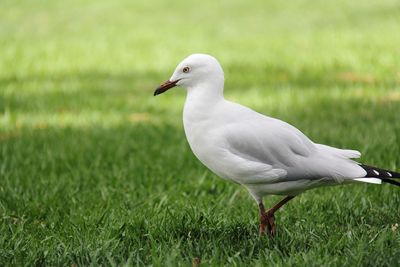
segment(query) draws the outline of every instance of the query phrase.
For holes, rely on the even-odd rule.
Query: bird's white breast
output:
[[[183,114],[183,121],[186,137],[191,148],[196,157],[205,165],[209,168],[221,175],[215,167],[214,168],[212,163],[214,158],[218,157],[218,146],[214,146],[215,139],[213,138],[212,119],[211,121],[212,113],[212,109],[205,109],[205,107],[201,105],[197,105],[196,103],[191,103],[189,99],[190,102],[186,101]]]
[[[230,103],[224,100],[217,103],[210,104],[209,102],[192,100],[189,97],[186,101],[183,114],[183,120],[186,137],[193,152],[198,159],[206,166],[220,177],[242,183],[241,178],[249,176],[258,176],[260,172],[264,172],[265,168],[264,164],[247,161],[233,154],[223,131],[225,127],[237,119]]]

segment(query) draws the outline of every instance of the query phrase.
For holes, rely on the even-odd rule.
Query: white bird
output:
[[[363,165],[352,160],[361,156],[360,152],[353,150],[345,150],[314,143],[298,129],[287,123],[261,114],[251,109],[225,99],[223,94],[224,84],[224,73],[219,63],[214,57],[204,54],[193,54],[183,60],[176,68],[171,78],[156,89],[153,95],[158,95],[176,86],[183,87],[187,92],[183,115],[184,130],[189,144],[196,157],[208,168],[222,178],[238,183],[246,188],[258,203],[260,215],[260,233],[264,234],[266,226],[268,235],[273,235],[277,232],[274,220],[274,213],[282,206],[297,195],[309,189],[324,186],[365,182],[366,183],[380,184],[384,182],[400,186],[400,183],[390,178],[400,178],[400,173]],[[262,200],[265,195],[285,195],[284,199],[266,212]]]

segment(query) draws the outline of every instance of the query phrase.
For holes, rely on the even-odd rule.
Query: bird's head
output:
[[[155,91],[154,95],[160,94],[176,86],[180,86],[186,89],[191,90],[196,88],[205,87],[212,87],[217,88],[222,90],[224,81],[224,74],[222,69],[218,61],[213,57],[209,55],[203,54],[192,54],[179,63],[170,79],[161,84]]]

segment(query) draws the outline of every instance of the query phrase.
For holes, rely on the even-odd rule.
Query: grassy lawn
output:
[[[191,266],[193,258],[200,257],[202,265],[303,266],[398,266],[400,257],[400,228],[393,226],[400,223],[400,189],[387,185],[355,185],[316,189],[299,196],[277,213],[278,236],[271,240],[259,237],[257,206],[245,189],[220,179],[200,164],[191,152],[184,135],[181,116],[185,93],[179,88],[154,99],[152,94],[155,87],[170,76],[177,63],[187,55],[197,52],[210,53],[219,59],[225,69],[226,97],[295,125],[316,142],[359,150],[363,153],[362,162],[400,171],[400,4],[396,1],[210,1],[206,3],[183,1],[96,1],[92,0],[52,1],[37,0],[27,1],[1,0],[0,16],[0,265],[26,266],[43,265],[81,266],[88,265],[122,265]],[[280,198],[272,196],[265,199],[267,207]]]

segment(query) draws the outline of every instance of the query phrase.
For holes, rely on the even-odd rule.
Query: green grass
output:
[[[399,5],[397,1],[236,1],[211,1],[204,3],[185,1],[39,1],[2,0],[0,14],[0,265],[28,266],[37,265],[119,265],[190,266],[197,256],[204,265],[301,266],[394,266],[400,263],[400,229],[391,226],[400,222],[400,190],[392,186],[357,185],[318,189],[305,193],[288,204],[277,214],[278,236],[271,240],[259,237],[257,206],[243,188],[219,179],[199,163],[191,153],[183,133],[181,113],[185,95],[182,89],[173,90],[156,98],[152,97],[153,88],[170,76],[177,63],[187,55],[196,52],[211,53],[221,61],[226,73],[226,97],[265,113],[292,123],[317,142],[360,150],[364,155],[360,161],[400,171],[400,64]],[[268,206],[279,198],[269,197],[264,200]]]

